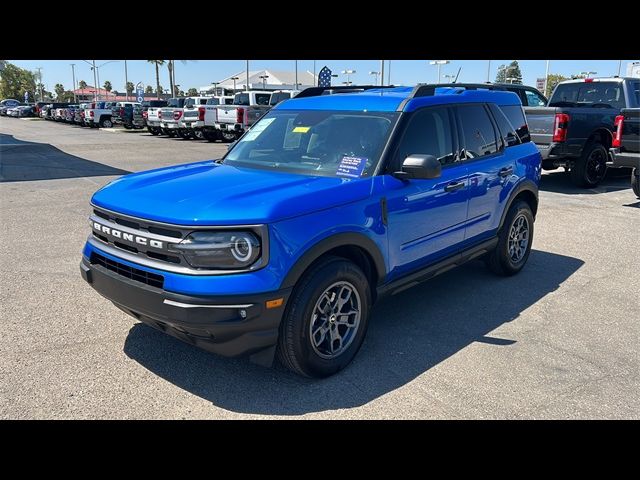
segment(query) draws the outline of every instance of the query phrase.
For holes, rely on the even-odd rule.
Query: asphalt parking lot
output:
[[[640,203],[629,188],[629,178],[611,175],[595,190],[575,190],[561,170],[543,175],[534,244],[528,265],[518,277],[495,278],[479,260],[381,302],[376,306],[366,341],[352,365],[341,374],[321,381],[303,379],[280,368],[266,369],[243,360],[217,357],[135,322],[86,285],[78,272],[82,246],[88,234],[89,198],[94,191],[120,174],[218,157],[227,145],[152,136],[145,132],[91,130],[39,120],[0,119],[0,364],[0,418],[251,418],[294,417],[351,419],[388,418],[640,418]]]

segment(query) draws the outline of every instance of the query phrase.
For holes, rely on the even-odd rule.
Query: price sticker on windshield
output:
[[[248,141],[252,141],[256,139],[276,118],[265,118],[252,127],[242,138],[242,142]]]
[[[344,156],[341,161],[336,171],[336,175],[345,177],[354,178],[359,178],[362,174],[366,165],[368,158],[362,157],[358,157]]]

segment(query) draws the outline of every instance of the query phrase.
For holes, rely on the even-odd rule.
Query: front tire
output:
[[[605,147],[599,143],[592,143],[586,146],[580,158],[576,160],[570,171],[571,179],[576,186],[584,188],[593,188],[599,184],[606,174],[608,153]]]
[[[637,198],[640,198],[640,171],[636,168],[634,168],[632,172],[631,179],[631,186],[633,191]]]
[[[488,255],[487,264],[492,271],[498,275],[507,276],[514,275],[520,271],[526,263],[529,256],[533,240],[534,226],[534,218],[530,207],[525,201],[517,200],[510,207],[498,236],[499,240],[494,250]]]
[[[105,118],[100,120],[99,125],[102,128],[112,128],[113,126],[113,124],[110,118]]]
[[[277,348],[277,354],[280,361],[287,368],[303,376],[321,378],[335,374],[349,364],[358,352],[366,334],[371,303],[371,293],[368,279],[359,267],[344,258],[330,256],[320,261],[307,272],[299,281],[290,299],[283,319],[281,323]]]

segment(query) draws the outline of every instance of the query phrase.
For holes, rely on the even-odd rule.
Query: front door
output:
[[[389,280],[451,254],[464,239],[465,222],[467,218],[468,184],[467,166],[456,163],[457,155],[455,124],[451,108],[442,106],[421,109],[413,113],[397,148],[387,172],[399,170],[404,159],[411,154],[433,154],[443,165],[441,177],[436,179],[400,180],[388,174],[384,176],[388,214]]]

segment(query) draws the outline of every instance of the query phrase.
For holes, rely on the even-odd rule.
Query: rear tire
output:
[[[572,181],[576,186],[584,188],[592,188],[598,185],[606,174],[608,153],[605,147],[599,143],[592,143],[586,146],[580,158],[576,160],[570,172]]]
[[[633,191],[637,198],[640,198],[640,171],[636,168],[634,168],[632,172],[631,179],[631,186]]]
[[[237,135],[236,133],[225,131],[221,131],[220,135],[221,135],[222,140],[227,143],[230,143],[236,140],[238,136]]]
[[[204,134],[202,130],[194,130],[192,133],[193,138],[199,140],[205,139],[204,138]]]
[[[344,368],[351,362],[360,348],[366,334],[371,303],[371,293],[368,279],[359,267],[349,261],[339,257],[329,256],[320,261],[307,272],[298,282],[288,303],[284,317],[281,323],[277,347],[277,357],[285,367],[303,376],[320,378],[332,375]]]
[[[530,207],[525,201],[517,200],[511,205],[507,214],[503,225],[498,235],[498,243],[493,251],[489,255],[487,259],[487,264],[492,271],[496,274],[504,276],[509,276],[514,275],[520,271],[526,263],[529,256],[533,240],[534,226],[534,218]]]
[[[123,124],[124,128],[128,130],[131,129],[132,129],[132,125],[127,124]]]
[[[107,117],[108,118],[102,118],[99,123],[100,128],[112,128],[113,126],[113,122],[112,124],[111,118]]]

